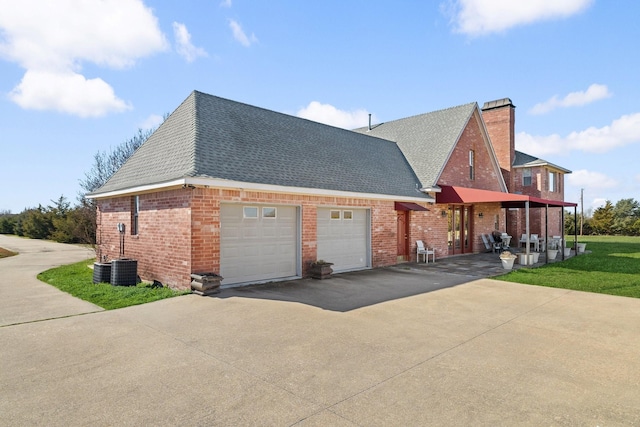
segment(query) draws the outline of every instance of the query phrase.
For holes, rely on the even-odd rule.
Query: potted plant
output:
[[[502,265],[505,270],[512,270],[515,259],[516,259],[516,255],[513,254],[509,251],[503,251],[500,255],[500,260],[501,258]]]
[[[572,247],[568,246],[568,242],[567,242],[564,249],[564,255],[565,257],[569,257],[571,254],[571,248]]]
[[[580,253],[584,253],[586,248],[586,243],[578,243],[577,246],[577,252]]]
[[[310,274],[312,278],[317,279],[326,279],[330,278],[333,271],[331,267],[333,263],[322,260],[318,260],[311,263],[310,268]]]
[[[557,241],[553,240],[550,240],[548,245],[547,254],[548,260],[551,260],[556,258],[558,251],[558,245]]]
[[[539,256],[540,254],[541,253],[533,251],[535,252],[531,252],[532,259],[532,263],[534,264],[539,262]]]

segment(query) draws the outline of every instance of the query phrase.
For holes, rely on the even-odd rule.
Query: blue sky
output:
[[[90,169],[95,152],[108,150],[134,135],[138,129],[156,126],[163,115],[172,112],[193,89],[246,103],[347,128],[366,126],[368,112],[378,123],[467,103],[510,97],[516,106],[516,148],[574,171],[567,178],[565,199],[577,202],[584,187],[585,209],[600,206],[605,199],[640,198],[640,56],[638,52],[640,4],[630,0],[531,0],[519,3],[510,0],[406,1],[326,1],[162,0],[55,0],[0,0],[0,210],[20,212],[25,208],[48,204],[62,195],[75,202],[81,177]]]

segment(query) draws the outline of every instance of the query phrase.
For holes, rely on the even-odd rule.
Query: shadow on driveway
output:
[[[273,282],[243,287],[222,289],[215,297],[222,299],[236,297],[295,302],[337,312],[344,312],[384,302],[408,297],[458,285],[478,279],[475,277],[418,270],[407,267],[389,267],[362,271],[334,274],[332,278],[324,280],[303,279],[281,282]]]

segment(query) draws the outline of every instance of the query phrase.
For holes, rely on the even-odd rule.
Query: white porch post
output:
[[[530,203],[528,199],[525,203],[525,211],[526,221],[525,225],[526,235],[526,249],[527,259],[530,252],[530,220],[529,216],[530,212]]]

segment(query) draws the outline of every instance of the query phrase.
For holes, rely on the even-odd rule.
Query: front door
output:
[[[472,234],[471,229],[471,223],[472,207],[470,206],[453,205],[449,207],[448,214],[448,242],[449,254],[453,255],[458,254],[468,253],[472,252],[471,243],[470,239]]]
[[[397,211],[397,258],[398,262],[410,261],[409,232],[409,211]]]

